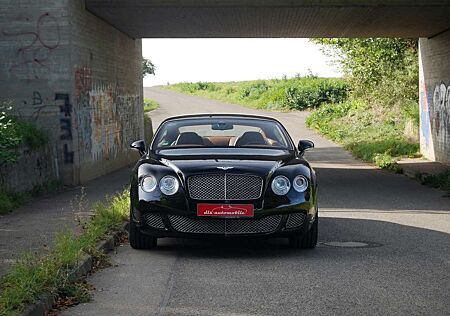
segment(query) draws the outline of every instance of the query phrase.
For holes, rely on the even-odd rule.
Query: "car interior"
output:
[[[229,147],[258,146],[264,146],[283,147],[280,143],[266,136],[263,131],[258,132],[254,131],[248,131],[239,136],[205,136],[203,137],[194,132],[183,132],[179,134],[177,138],[172,144],[172,146],[196,146]]]

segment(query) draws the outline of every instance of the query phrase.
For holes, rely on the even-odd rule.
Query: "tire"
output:
[[[318,213],[310,229],[302,236],[297,236],[299,235],[289,237],[289,246],[292,248],[313,249],[316,247],[318,238],[318,224],[319,218]]]
[[[129,231],[129,238],[130,246],[134,249],[155,249],[157,246],[157,238],[155,237],[147,236],[142,234],[137,227],[135,222],[132,220],[130,220]]]

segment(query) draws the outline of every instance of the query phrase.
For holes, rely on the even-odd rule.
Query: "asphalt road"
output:
[[[88,281],[96,287],[92,302],[64,311],[65,315],[313,315],[450,315],[450,198],[443,198],[443,192],[425,187],[407,177],[380,170],[354,159],[350,154],[305,127],[305,113],[287,113],[263,112],[152,88],[146,91],[146,96],[157,100],[162,106],[151,113],[155,126],[165,117],[187,113],[211,112],[256,113],[275,117],[283,122],[295,140],[302,138],[314,140],[317,148],[306,155],[318,173],[320,191],[319,202],[321,218],[319,228],[319,246],[311,251],[289,249],[284,239],[222,241],[161,239],[157,251],[135,251],[127,245],[120,247],[112,257],[113,266],[93,275]],[[328,242],[362,242],[365,247],[348,248],[334,245]]]

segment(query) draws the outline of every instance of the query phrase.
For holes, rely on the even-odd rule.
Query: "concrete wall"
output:
[[[15,0],[0,0],[0,101],[9,100],[13,102],[15,112],[26,119],[34,122],[48,132],[51,144],[56,148],[59,166],[60,177],[66,184],[79,184],[125,165],[131,160],[128,145],[132,140],[142,138],[143,132],[141,58],[141,41],[129,37],[85,10],[84,0],[37,0],[33,1]]]
[[[420,81],[419,85],[420,89],[420,132],[421,152],[428,159],[450,164],[450,31],[429,39],[420,39]]]
[[[52,182],[56,182],[58,174],[58,164],[55,160],[55,152],[51,145],[49,145],[37,150],[31,150],[25,146],[21,146],[18,150],[20,155],[16,164],[0,166],[0,187],[5,189],[9,192],[22,192],[31,191],[39,187],[45,186]]]

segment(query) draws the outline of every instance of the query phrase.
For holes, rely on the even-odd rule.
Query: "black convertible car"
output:
[[[166,120],[158,128],[148,149],[142,140],[135,142],[130,146],[142,155],[132,172],[131,183],[131,206],[129,240],[134,249],[156,248],[158,238],[165,237],[264,236],[287,237],[292,248],[313,248],[317,245],[318,225],[317,188],[315,172],[303,157],[304,151],[315,146],[311,141],[303,140],[296,146],[281,123],[272,118],[242,115],[208,115],[177,116]]]

